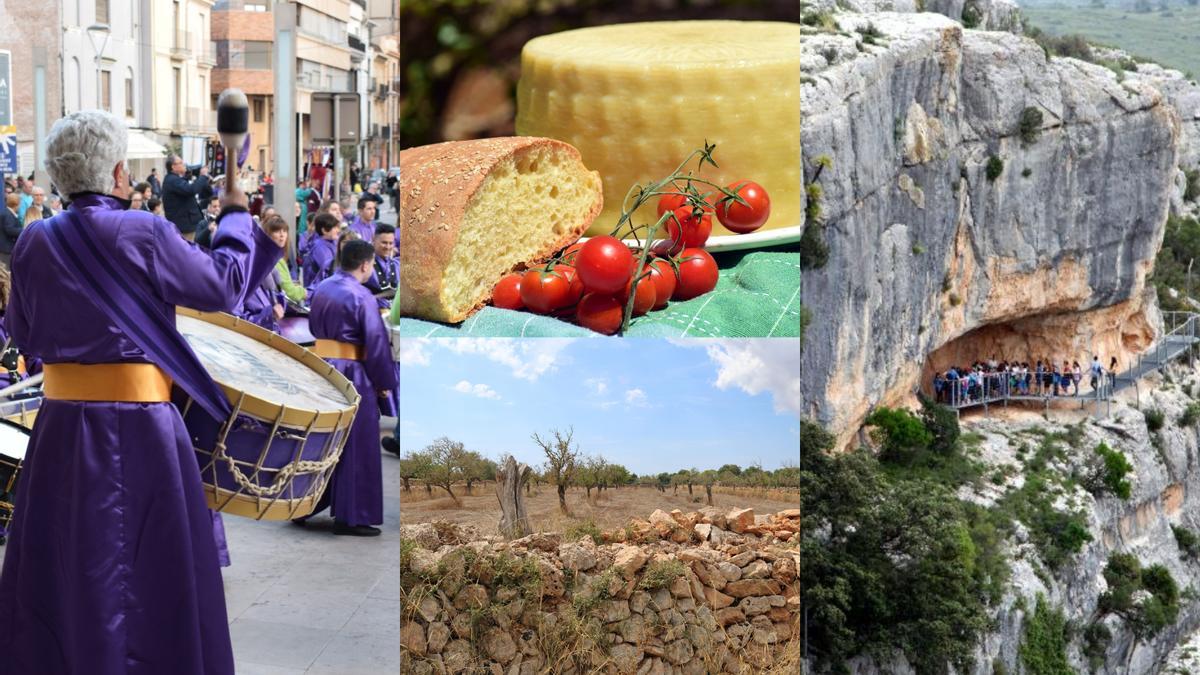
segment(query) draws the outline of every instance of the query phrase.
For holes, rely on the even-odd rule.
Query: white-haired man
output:
[[[175,304],[211,311],[232,311],[284,253],[249,217],[245,196],[234,187],[226,193],[220,224],[209,253],[182,239],[173,224],[148,212],[128,210],[131,188],[126,166],[127,134],[124,122],[104,111],[81,111],[55,122],[46,140],[46,169],[59,192],[70,199],[69,209],[25,228],[11,257],[13,286],[4,321],[11,337],[27,354],[43,358],[45,399],[28,449],[0,584],[0,675],[44,673],[227,675],[235,672],[212,518],[205,504],[193,448],[178,409],[169,400],[173,383],[219,420],[227,416],[228,403],[173,325]]]

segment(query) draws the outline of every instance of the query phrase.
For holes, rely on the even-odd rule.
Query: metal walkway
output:
[[[1080,387],[1088,386],[1090,391],[1076,395],[1052,394],[1052,387],[1044,387],[1035,382],[1026,390],[1013,384],[1010,374],[1000,373],[985,374],[971,388],[958,384],[949,384],[950,389],[938,401],[958,411],[982,406],[986,413],[991,405],[999,403],[1007,406],[1009,402],[1038,402],[1049,408],[1050,401],[1079,400],[1082,408],[1089,402],[1098,406],[1111,400],[1113,393],[1137,384],[1140,379],[1161,368],[1170,361],[1190,353],[1190,348],[1200,341],[1200,313],[1171,311],[1162,313],[1165,333],[1155,344],[1138,356],[1130,367],[1114,376],[1106,371],[1096,389],[1090,387],[1090,368],[1084,371]],[[963,383],[965,377],[956,382]]]

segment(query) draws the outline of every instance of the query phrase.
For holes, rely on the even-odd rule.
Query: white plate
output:
[[[777,228],[738,235],[728,235],[710,236],[704,247],[708,252],[722,252],[774,246],[799,242],[802,234],[801,227],[798,225],[793,227]],[[631,239],[626,239],[627,245],[635,246],[638,241]],[[584,237],[579,241],[585,241],[588,237]]]

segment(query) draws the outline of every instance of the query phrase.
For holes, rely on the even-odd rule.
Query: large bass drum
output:
[[[25,456],[30,437],[30,430],[10,421],[0,419],[0,537],[6,536],[12,520],[17,491],[18,479]]]
[[[222,387],[234,410],[227,420],[215,420],[176,387],[175,395],[195,450],[210,509],[258,519],[280,520],[310,515],[327,486],[349,433],[360,398],[352,383],[323,359],[276,334],[230,315],[177,308],[177,326],[214,380]]]

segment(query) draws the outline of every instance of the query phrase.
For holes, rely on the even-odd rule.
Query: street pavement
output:
[[[310,520],[304,528],[287,523],[259,522],[234,516],[224,517],[232,564],[223,570],[227,607],[238,675],[375,675],[399,672],[399,464],[396,457],[383,452],[384,518],[381,537],[367,538],[336,536],[329,532],[333,522],[326,513]],[[389,433],[395,426],[395,418],[384,418],[382,428]]]

